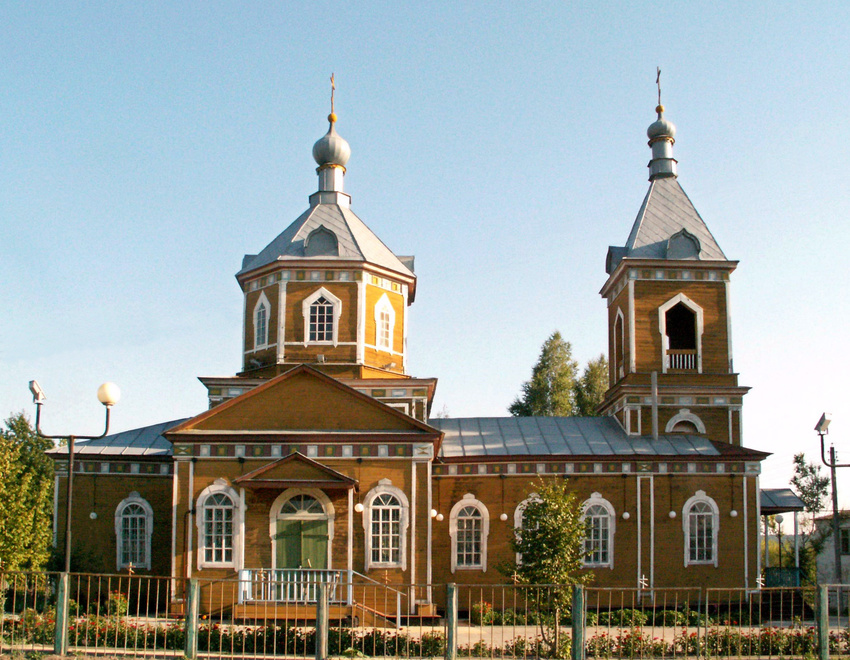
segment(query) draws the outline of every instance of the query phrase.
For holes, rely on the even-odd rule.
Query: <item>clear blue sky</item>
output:
[[[256,253],[303,210],[317,185],[310,147],[327,129],[329,73],[336,72],[338,129],[353,147],[345,184],[357,213],[397,254],[415,254],[419,284],[411,315],[409,350],[413,375],[439,377],[435,407],[459,416],[502,415],[529,373],[542,341],[559,328],[582,362],[606,350],[605,303],[599,296],[607,247],[624,243],[647,188],[646,126],[654,120],[656,65],[662,66],[663,103],[679,130],[675,147],[682,183],[728,256],[741,262],[733,278],[734,364],[749,387],[744,413],[746,445],[775,453],[765,464],[763,486],[785,486],[795,450],[817,457],[815,423],[824,409],[834,414],[832,438],[850,463],[847,265],[850,219],[849,5],[845,3],[240,3],[17,3],[0,5],[0,205],[3,230],[0,242],[0,412],[33,411],[26,383],[36,377],[49,395],[44,422],[47,432],[97,432],[103,414],[93,395],[100,382],[113,379],[124,391],[113,421],[117,431],[198,413],[207,406],[198,375],[231,375],[239,369],[242,298],[234,277],[244,253]]]

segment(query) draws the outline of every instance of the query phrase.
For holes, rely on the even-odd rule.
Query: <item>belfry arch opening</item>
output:
[[[663,344],[663,370],[702,372],[701,355],[701,337],[703,329],[702,309],[683,294],[679,294],[659,308],[659,321]]]

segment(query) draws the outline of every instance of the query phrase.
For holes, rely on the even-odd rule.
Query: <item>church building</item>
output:
[[[376,583],[412,587],[410,611],[431,612],[443,606],[441,584],[498,584],[510,581],[501,568],[515,560],[509,542],[541,480],[566,479],[583,502],[587,530],[585,563],[597,587],[759,587],[759,472],[766,453],[743,447],[741,412],[745,393],[733,368],[730,286],[737,262],[728,259],[679,183],[673,151],[675,128],[660,105],[649,129],[649,188],[624,246],[608,248],[602,294],[608,309],[609,387],[597,417],[524,417],[434,419],[430,416],[437,380],[408,374],[408,312],[418,286],[413,257],[394,254],[353,211],[343,184],[351,148],[336,130],[337,115],[330,113],[328,132],[312,147],[319,181],[306,211],[256,254],[246,255],[236,276],[243,298],[242,370],[232,376],[199,378],[208,391],[209,409],[196,415],[77,444],[72,513],[74,558],[90,563],[79,568],[172,577],[175,585],[190,577],[239,580],[234,617],[264,604],[314,598],[304,583]],[[56,520],[65,520],[68,449],[56,448]],[[171,599],[178,610],[183,594],[176,586]],[[284,586],[258,590],[264,580]],[[62,528],[56,525],[55,540],[62,547]]]

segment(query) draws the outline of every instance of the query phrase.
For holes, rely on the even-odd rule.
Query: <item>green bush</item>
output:
[[[609,612],[599,613],[598,625],[626,628],[632,628],[646,625],[648,619],[648,615],[641,611],[636,609],[622,609]]]

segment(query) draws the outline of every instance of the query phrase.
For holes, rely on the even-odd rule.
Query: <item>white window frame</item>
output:
[[[236,491],[223,479],[217,479],[214,483],[203,490],[198,497],[196,507],[197,512],[196,523],[198,534],[197,564],[199,569],[208,568],[237,568],[241,566],[242,546],[241,530],[242,508],[241,499]],[[232,561],[209,561],[205,559],[206,549],[205,518],[206,509],[205,504],[210,497],[219,493],[227,495],[233,503],[232,530]]]
[[[389,299],[388,295],[384,293],[375,305],[374,313],[376,330],[375,345],[377,350],[383,350],[391,353],[393,350],[393,341],[395,321],[395,311]],[[383,313],[387,314],[386,342],[384,339],[382,331],[382,321],[381,317]]]
[[[616,515],[614,507],[609,501],[602,497],[600,493],[595,492],[582,504],[583,516],[583,520],[592,506],[602,507],[606,512],[607,516],[607,539],[604,541],[607,546],[607,561],[599,562],[591,561],[587,553],[583,560],[584,566],[596,568],[614,568],[614,541],[616,529]],[[585,535],[585,551],[588,547],[588,540]]]
[[[334,536],[335,508],[332,502],[324,492],[318,489],[304,488],[289,488],[281,493],[271,505],[269,515],[269,535],[272,546],[272,556],[271,560],[273,569],[277,568],[276,564],[277,554],[274,545],[277,532],[277,523],[278,519],[301,520],[327,520],[328,542],[328,553],[327,562],[328,570],[332,569],[332,548]],[[324,514],[282,514],[281,511],[285,503],[299,495],[306,495],[314,498],[320,503],[324,510]]]
[[[702,374],[702,338],[704,327],[704,320],[703,309],[695,302],[683,294],[679,293],[659,307],[659,327],[661,336],[662,350],[662,372],[667,374],[669,361],[668,359],[669,341],[666,331],[666,313],[677,304],[681,303],[695,314],[696,318],[696,338],[697,372]]]
[[[712,565],[716,568],[718,565],[719,547],[718,549],[719,527],[719,509],[715,501],[702,490],[697,490],[695,495],[688,499],[685,503],[682,510],[682,518],[684,537],[684,566],[697,565]],[[707,560],[690,560],[690,529],[691,511],[692,507],[699,503],[704,503],[708,505],[711,511],[712,533],[712,557]]]
[[[390,479],[381,479],[376,487],[369,491],[363,501],[364,507],[362,519],[363,523],[365,543],[365,567],[366,571],[379,568],[396,568],[407,569],[407,548],[408,540],[407,536],[410,514],[409,500],[402,490],[392,485]],[[383,494],[390,494],[399,501],[401,509],[399,533],[400,555],[398,562],[376,562],[372,561],[373,536],[371,527],[372,521],[373,506],[376,498]]]
[[[483,572],[487,572],[487,551],[489,531],[489,512],[486,506],[471,493],[467,493],[453,507],[450,513],[450,521],[449,530],[451,542],[451,572],[454,573],[459,570],[479,570]],[[458,565],[457,560],[458,538],[458,517],[461,511],[468,506],[478,509],[481,515],[481,548],[480,553],[481,563],[477,565]]]
[[[130,505],[138,505],[143,509],[145,517],[145,536],[143,540],[144,548],[144,561],[139,563],[133,563],[133,568],[138,569],[151,570],[151,544],[153,525],[153,510],[149,503],[134,490],[123,500],[117,505],[114,516],[116,539],[116,566],[119,571],[129,567],[130,563],[123,563],[123,531],[124,511]]]
[[[253,309],[253,328],[254,350],[267,347],[269,343],[269,326],[271,314],[271,306],[269,301],[264,292],[261,293]],[[258,334],[260,320],[259,313],[264,306],[266,312],[263,333],[258,342]]]
[[[302,312],[304,323],[304,345],[329,345],[338,346],[339,321],[341,317],[342,307],[342,303],[340,299],[334,295],[324,287],[321,287],[305,299],[302,304]],[[325,297],[326,300],[331,303],[333,316],[332,340],[314,341],[310,341],[310,308],[320,297]]]
[[[665,427],[665,433],[671,433],[675,427],[679,422],[690,422],[697,428],[698,432],[704,434],[706,433],[706,429],[705,425],[700,418],[688,409],[680,409],[679,413],[673,416],[667,423]]]
[[[625,317],[622,309],[618,307],[615,315],[613,331],[614,339],[614,353],[613,357],[614,369],[614,381],[615,383],[624,378],[626,369],[625,364]],[[617,364],[617,348],[619,348],[622,359],[622,364]],[[620,331],[618,336],[617,329],[617,322],[620,321]]]
[[[521,535],[523,528],[523,521],[525,510],[530,503],[534,501],[541,501],[537,492],[532,492],[522,501],[516,506],[514,513],[514,534],[517,538]],[[522,564],[522,553],[515,553],[515,560],[518,567]]]

